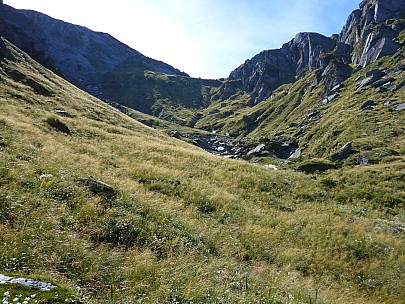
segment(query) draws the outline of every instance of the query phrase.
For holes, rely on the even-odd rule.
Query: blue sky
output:
[[[106,32],[147,56],[170,64],[194,77],[211,78],[227,77],[232,70],[262,50],[279,48],[294,37],[296,33],[308,31],[321,33],[327,36],[340,32],[350,12],[357,8],[361,0],[206,0],[117,0],[113,1],[59,0],[4,0],[4,3],[17,8],[33,9],[65,21],[84,26],[96,31]]]

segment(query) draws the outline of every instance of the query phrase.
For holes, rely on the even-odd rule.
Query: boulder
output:
[[[307,164],[298,166],[296,169],[298,171],[306,173],[311,173],[319,171],[325,171],[336,168],[335,167],[335,166],[331,164],[321,163],[318,163],[314,164]]]
[[[99,180],[96,180],[90,177],[91,178],[84,178],[79,180],[79,183],[83,186],[87,187],[89,190],[95,194],[98,194],[105,195],[107,199],[111,199],[112,198],[116,195],[115,191],[112,186],[109,185]]]
[[[68,112],[63,110],[55,110],[52,112],[60,116],[68,118],[74,118],[74,116]]]
[[[177,131],[174,131],[170,134],[172,135],[170,136],[178,139],[182,139],[182,137],[181,133]]]
[[[372,160],[370,160],[370,156],[372,156],[375,154],[372,152],[366,152],[364,153],[359,155],[357,158],[356,164],[359,165],[367,165],[376,163],[376,161]]]
[[[395,81],[395,78],[388,77],[390,78],[384,78],[377,81],[371,84],[371,87],[375,87],[376,88],[384,85],[388,83],[391,83]]]
[[[297,148],[291,156],[290,155],[288,159],[297,159],[301,157],[302,151],[304,149],[300,148]]]
[[[388,92],[388,89],[384,87],[379,87],[375,89],[375,92],[378,93],[384,93]]]
[[[393,110],[397,111],[400,111],[405,109],[405,103],[403,103],[399,105]]]
[[[266,146],[265,144],[261,144],[257,146],[254,149],[250,150],[247,154],[249,156],[258,156],[263,150],[264,152],[264,150]]]
[[[356,89],[357,91],[364,87],[373,83],[377,80],[375,79],[371,76],[370,76],[364,79],[360,82],[357,84]]]
[[[373,110],[373,107],[376,106],[375,102],[371,100],[368,100],[368,101],[362,104],[360,108],[361,111],[372,110]]]
[[[322,101],[323,104],[325,105],[333,101],[340,96],[338,93],[334,93],[336,94],[333,94],[329,96]]]
[[[57,286],[55,286],[49,283],[26,278],[16,278],[0,274],[0,284],[16,284],[23,285],[30,288],[36,288],[42,291],[50,291],[53,289],[57,288]],[[6,301],[5,301],[2,303],[10,303]]]
[[[215,114],[220,113],[220,110],[216,109],[209,111],[208,114],[211,115]]]
[[[351,141],[347,143],[336,152],[336,153],[331,156],[331,159],[334,161],[341,160],[348,157],[352,152],[352,143]]]

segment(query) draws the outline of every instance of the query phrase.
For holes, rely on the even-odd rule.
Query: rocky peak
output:
[[[373,21],[377,23],[383,22],[391,18],[399,18],[405,9],[405,2],[402,0],[364,0],[360,5],[360,9],[362,10],[363,16],[366,16]]]
[[[320,68],[325,68],[328,64],[328,58],[321,55],[332,52],[340,43],[335,39],[329,38],[317,33],[303,32],[298,34],[289,42],[284,44],[281,49],[267,50],[260,53],[240,66],[231,73],[228,79],[228,82],[223,85],[220,99],[226,99],[235,93],[235,86],[242,91],[251,94],[251,100],[250,104],[254,105],[270,97],[273,90],[282,84],[294,81],[296,77],[301,75],[309,71],[313,71]]]
[[[364,0],[359,6],[360,9],[353,11],[348,18],[346,23],[339,37],[339,41],[353,47],[352,58],[352,63],[364,66],[386,55],[391,55],[396,52],[400,45],[394,40],[405,27],[404,23],[395,24],[388,19],[398,19],[405,16],[405,1],[401,0]]]

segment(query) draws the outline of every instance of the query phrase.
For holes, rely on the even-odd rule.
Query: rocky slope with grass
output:
[[[193,79],[164,64],[146,58],[108,36],[67,24],[59,28],[60,22],[35,12],[16,11],[1,20],[1,33],[19,43],[23,50],[4,38],[0,38],[0,300],[4,303],[203,303],[264,303],[281,304],[342,303],[401,304],[405,296],[405,186],[405,39],[403,2],[394,0],[368,0],[350,16],[340,35],[327,37],[314,33],[301,33],[280,49],[262,52],[236,69],[226,81]],[[66,30],[60,45],[72,45],[65,58],[85,57],[98,82],[96,87],[83,85],[71,79],[47,46],[47,35],[36,28],[32,16],[49,20],[55,31]],[[110,43],[118,51],[115,59],[87,48],[75,53],[80,41]],[[96,98],[101,86],[105,101]],[[90,58],[107,63],[98,67]],[[139,97],[135,105],[127,101],[135,96]]]
[[[262,164],[218,157],[158,130],[146,126],[65,81],[33,60],[26,53],[1,38],[0,52],[0,298],[3,302],[46,303],[312,303],[402,303],[405,296],[404,259],[404,150],[382,162],[338,168],[325,173],[305,174],[288,170],[272,170]],[[359,121],[379,119],[378,128],[366,131],[383,143],[389,136],[396,137],[398,145],[404,147],[402,139],[391,126],[392,116],[380,118],[374,110],[366,110]],[[360,112],[356,106],[329,112]],[[384,105],[368,103],[364,108],[378,109]],[[343,149],[337,156],[347,154]]]
[[[325,168],[335,165],[361,164],[364,155],[375,155],[368,161],[378,162],[402,153],[403,138],[404,108],[405,30],[405,10],[403,1],[363,1],[360,5],[360,9],[353,12],[349,17],[340,35],[328,37],[313,33],[301,33],[280,49],[264,51],[246,62],[231,73],[229,77],[213,95],[212,102],[200,120],[196,123],[196,127],[234,136],[245,136],[257,139],[257,146],[264,144],[259,160],[270,161],[265,157],[270,156],[276,163],[283,164],[285,158],[306,160],[315,159],[324,159]],[[352,151],[339,159],[332,157],[350,141]],[[327,164],[331,159],[334,164]]]
[[[75,25],[58,20],[38,12],[27,10],[18,10],[3,4],[0,13],[0,31],[1,35],[26,52],[36,60],[45,66],[91,94],[106,101],[111,100],[144,112],[171,119],[184,124],[189,123],[181,118],[181,114],[175,117],[171,116],[171,107],[178,108],[197,108],[206,107],[209,103],[209,87],[219,85],[219,81],[206,81],[191,78],[185,73],[180,71],[165,63],[147,57],[117,40],[108,34],[92,31],[84,27]]]

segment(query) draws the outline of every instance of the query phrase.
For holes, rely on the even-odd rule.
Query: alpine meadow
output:
[[[193,78],[168,64],[145,56],[108,35],[52,18],[39,12],[19,10],[0,2],[0,297],[1,303],[168,303],[267,303],[272,304],[405,303],[405,2],[401,0],[364,0],[348,18],[341,33],[328,37],[315,33],[299,33],[279,49],[263,51],[239,66],[226,79],[205,79]]]

